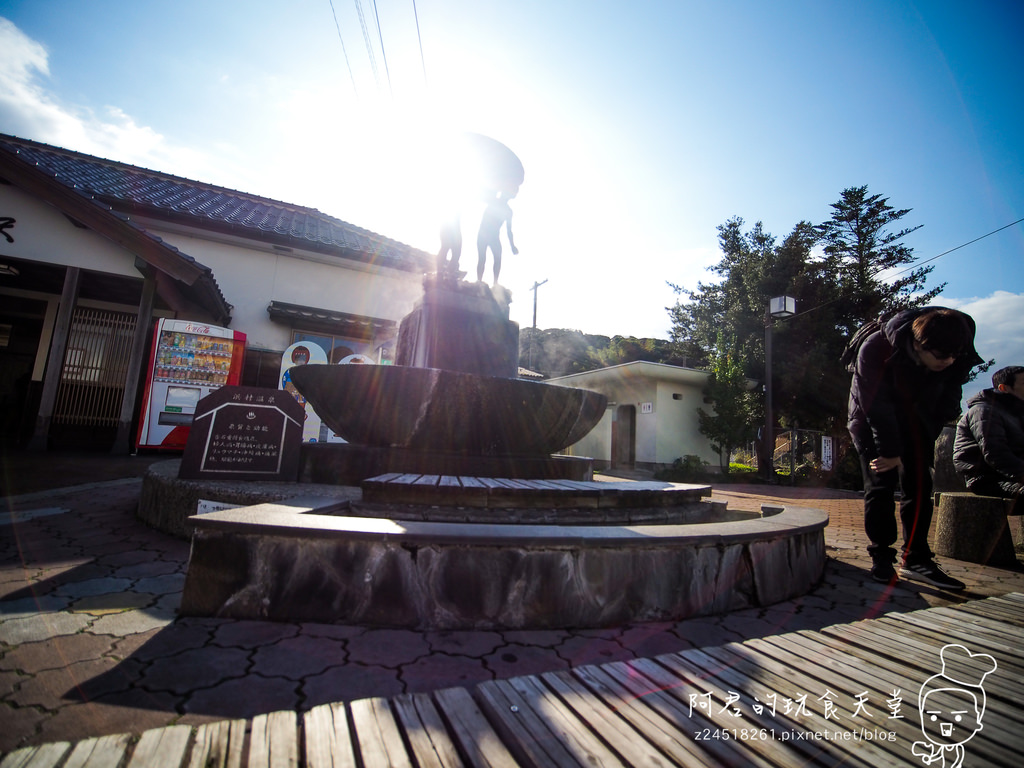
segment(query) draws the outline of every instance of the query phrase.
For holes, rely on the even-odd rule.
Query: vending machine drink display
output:
[[[161,319],[156,325],[144,393],[137,443],[137,448],[184,450],[196,405],[200,399],[223,386],[241,384],[246,336],[241,332],[188,321]]]

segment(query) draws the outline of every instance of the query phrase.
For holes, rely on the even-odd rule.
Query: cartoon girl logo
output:
[[[986,704],[986,697],[982,685],[985,677],[997,668],[995,658],[986,654],[972,654],[964,645],[948,644],[940,650],[941,672],[926,680],[920,690],[918,699],[922,730],[927,741],[916,741],[912,747],[912,754],[920,758],[925,765],[935,765],[941,768],[959,768],[963,765],[965,754],[964,744],[982,729],[982,721]]]

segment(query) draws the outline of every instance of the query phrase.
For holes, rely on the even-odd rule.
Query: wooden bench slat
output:
[[[76,744],[74,748],[64,764],[63,768],[106,768],[121,765],[132,739],[131,734],[116,734],[86,739]]]
[[[541,678],[548,687],[556,693],[564,704],[576,714],[578,718],[597,734],[628,766],[665,766],[667,757],[674,757],[671,750],[667,754],[646,739],[643,731],[638,731],[620,710],[610,707],[600,696],[594,696],[591,690],[566,670],[541,674]]]
[[[387,699],[376,697],[351,702],[349,706],[352,716],[355,738],[362,764],[366,768],[375,768],[379,766],[387,766],[395,768],[412,768],[413,764],[402,741],[401,734]]]
[[[949,640],[940,636],[934,637],[932,645],[922,645],[916,642],[912,646],[908,639],[892,632],[879,641],[891,644],[903,649],[904,658],[877,658],[871,662],[886,670],[886,675],[897,681],[901,681],[900,686],[907,690],[916,691],[924,680],[938,672],[941,667],[940,654],[941,647]],[[986,691],[990,697],[1008,699],[1008,703],[1019,702],[1019,675],[998,670],[986,679]],[[851,649],[851,652],[859,656],[871,655],[862,648]]]
[[[357,764],[344,703],[330,703],[317,706],[306,712],[303,718],[306,764],[307,768],[356,768]]]
[[[401,694],[392,698],[392,707],[410,745],[416,764],[421,768],[461,768],[462,762],[457,750],[428,694]]]
[[[846,723],[868,727],[878,727],[897,734],[897,745],[906,745],[922,738],[918,724],[906,717],[916,705],[916,690],[903,687],[902,682],[885,673],[878,674],[879,669],[869,661],[846,654],[842,648],[823,649],[821,645],[815,645],[813,637],[795,637],[783,636],[764,639],[751,646],[775,661],[789,667],[805,668],[813,678],[821,681],[822,688],[841,696],[839,717]],[[890,718],[887,703],[896,688],[901,689],[901,718]],[[866,704],[868,715],[861,714],[856,721],[852,717],[857,696],[863,693],[869,695]]]
[[[679,654],[669,654],[653,660],[644,659],[627,662],[630,667],[659,685],[666,686],[667,693],[679,699],[688,718],[699,724],[693,729],[695,733],[704,729],[730,731],[754,723],[759,733],[763,728],[768,735],[782,723],[797,731],[802,730],[802,724],[782,714],[777,722],[764,713],[760,716],[752,710],[739,719],[725,709],[730,691],[735,690],[711,673],[721,665],[717,661],[710,659],[691,661],[692,650]],[[842,762],[823,752],[816,742],[787,742],[774,738],[751,740],[731,739],[727,741],[711,738],[700,743],[708,749],[727,747],[736,753],[730,760],[746,765],[779,767],[805,764],[838,765]],[[707,706],[707,699],[700,697],[710,693],[714,703]],[[691,701],[690,694],[695,694],[698,698]],[[749,695],[758,695],[749,690]]]
[[[897,743],[911,744],[920,739],[919,723],[917,719],[917,696],[922,684],[941,669],[936,649],[934,663],[917,668],[883,657],[867,658],[862,662],[868,667],[880,670],[878,676],[889,683],[875,684],[874,690],[884,695],[893,690],[899,690],[903,699],[902,711],[904,718],[897,721],[885,719],[885,729],[897,732]],[[1018,766],[1020,753],[1024,746],[1020,725],[1024,723],[1019,714],[1019,681],[1003,697],[1006,706],[986,709],[984,730],[971,739],[972,748],[992,764],[1011,766]],[[842,641],[834,637],[821,636],[818,640],[819,646],[824,645],[837,659],[850,657]],[[815,641],[813,633],[801,639],[808,650]],[[986,678],[985,687],[986,693],[996,694],[996,686],[989,686],[990,679]],[[1018,717],[1017,722],[1006,716],[1007,711]],[[990,701],[998,699],[998,695],[988,695]]]
[[[806,664],[811,648],[799,649],[789,656],[779,670],[775,666],[775,659],[760,655],[759,646],[768,641],[750,641],[743,644],[743,665],[756,665],[763,677],[766,673],[782,675],[782,670],[806,669],[808,674],[789,672],[781,679],[820,679],[822,684],[835,693],[854,696],[861,691],[873,692],[885,697],[895,686],[902,690],[908,706],[903,711],[909,715],[916,712],[916,695],[922,683],[941,669],[937,647],[933,657],[915,658],[913,662],[922,662],[925,669],[911,678],[903,678],[886,672],[887,681],[874,683],[873,688],[865,679],[857,679],[857,672],[846,683],[836,675],[819,675],[814,666]],[[906,717],[900,720],[886,721],[885,729],[896,732],[898,737],[895,743],[888,741],[871,741],[870,746],[879,745],[900,759],[905,757],[905,745],[921,738],[921,730],[912,718]],[[974,738],[975,750],[997,764],[1015,766],[1020,756],[1000,743]],[[1001,714],[988,711],[985,722],[989,735],[994,730],[1003,731],[1009,725]],[[845,719],[829,721],[829,728],[852,722],[847,711]],[[719,658],[724,658],[720,648],[708,648],[709,654]],[[779,648],[785,642],[785,636],[774,638],[771,644]],[[917,669],[905,665],[904,670]],[[842,651],[835,651],[834,656],[838,657]]]
[[[989,603],[978,605],[968,603],[949,609],[960,613],[983,617],[1009,625],[1024,627],[1024,606],[1017,606],[1011,603],[1002,604],[997,602]]]
[[[618,757],[606,744],[593,733],[586,723],[582,721],[556,696],[536,678],[528,677],[518,677],[506,681],[538,715],[542,717],[550,730],[558,735],[562,742],[582,765],[615,766],[626,767]]]
[[[832,689],[826,686],[819,687],[820,681],[800,670],[809,666],[805,662],[796,667],[777,662],[767,656],[748,650],[744,646],[739,649],[730,648],[731,645],[685,652],[695,671],[710,668],[714,669],[715,678],[730,689],[762,702],[770,700],[771,696],[796,698],[806,695],[811,702],[807,707],[811,711],[816,699]],[[815,765],[905,766],[905,754],[897,752],[896,746],[886,743],[860,741],[855,752],[849,753],[844,750],[842,741],[814,740],[808,748],[815,750],[813,761]],[[829,728],[842,734],[853,743],[851,734],[858,726],[851,727],[846,719],[825,721],[821,710],[815,712],[813,718],[795,713],[790,714],[776,708],[774,716],[781,721],[792,724],[791,729],[797,732],[813,732],[823,724]]]
[[[150,768],[154,766],[167,765],[177,767],[183,763],[191,736],[191,728],[183,725],[175,725],[143,732],[133,751],[129,764],[129,768]]]
[[[231,720],[203,724],[197,729],[190,757],[189,768],[242,768],[247,721],[243,720]]]
[[[693,738],[693,723],[679,718],[668,719],[657,705],[651,706],[654,696],[669,698],[659,691],[646,691],[642,688],[630,690],[618,681],[603,666],[589,665],[569,670],[573,675],[629,722],[649,742],[658,748],[676,764],[691,766],[718,766],[723,764],[700,748]]]
[[[505,745],[479,707],[468,690],[460,688],[451,688],[433,692],[433,698],[451,730],[454,740],[473,768],[510,768],[519,764]]]
[[[71,748],[71,744],[67,742],[54,742],[46,744],[18,749],[8,754],[0,763],[0,768],[55,768]]]
[[[954,615],[940,615],[924,617],[908,617],[901,621],[894,621],[891,626],[898,631],[903,629],[902,625],[909,624],[925,636],[935,637],[946,642],[959,642],[968,646],[972,652],[978,652],[982,648],[998,658],[1006,666],[1014,668],[1024,674],[1024,659],[1020,658],[1021,642],[1024,638],[1024,632],[1005,632],[999,627],[991,622],[983,620],[966,624]]]
[[[549,727],[543,718],[512,688],[502,681],[485,681],[477,685],[476,691],[482,708],[517,758],[526,764],[540,768],[578,768],[579,764],[567,747]]]
[[[299,758],[297,724],[297,714],[292,711],[280,711],[256,716],[252,720],[248,764],[248,768],[293,768],[298,765]]]

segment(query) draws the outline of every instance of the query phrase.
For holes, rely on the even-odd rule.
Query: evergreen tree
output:
[[[702,408],[698,412],[700,432],[710,439],[713,449],[719,454],[720,466],[723,472],[728,474],[731,454],[733,450],[750,442],[754,436],[754,424],[760,408],[759,399],[750,389],[739,354],[739,347],[734,336],[726,342],[720,333],[716,342],[716,352],[711,365],[711,374],[703,394],[714,403],[714,414],[710,414]]]

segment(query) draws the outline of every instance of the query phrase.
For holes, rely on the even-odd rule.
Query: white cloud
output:
[[[44,46],[28,37],[8,19],[0,18],[0,88],[0,132],[102,157],[196,178],[207,178],[212,164],[203,153],[173,145],[162,135],[151,127],[139,125],[134,118],[116,106],[107,106],[101,115],[89,108],[60,102],[46,85],[50,75],[48,53]]]
[[[989,374],[981,374],[976,380],[965,387],[965,394],[971,394],[991,385],[990,373],[1009,365],[1024,365],[1024,294],[1017,294],[1005,291],[996,291],[989,296],[959,299],[942,297],[938,303],[966,312],[973,317],[977,325],[976,347],[980,355],[986,360],[995,358],[995,363]]]

